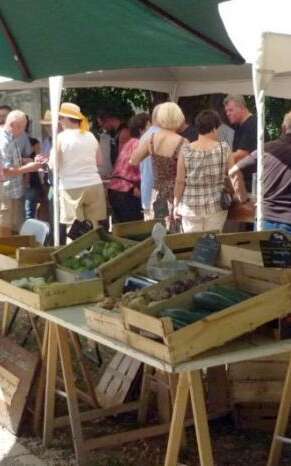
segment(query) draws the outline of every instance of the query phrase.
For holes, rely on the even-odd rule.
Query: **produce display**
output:
[[[44,278],[46,277],[25,277],[23,278],[22,278],[11,281],[11,284],[19,288],[25,289],[31,291],[36,292],[40,287],[50,285],[55,282],[54,278],[52,277]]]
[[[192,298],[192,305],[191,309],[165,309],[159,312],[159,317],[170,317],[176,330],[190,324],[200,320],[215,312],[217,312],[251,298],[253,294],[243,291],[232,286],[218,285],[211,285],[206,291],[195,293]]]
[[[70,256],[65,258],[62,265],[65,267],[78,272],[90,271],[96,269],[104,263],[112,259],[118,255],[125,250],[125,246],[121,243],[117,241],[108,241],[100,240],[95,242],[89,250],[85,250],[81,252],[75,256]]]

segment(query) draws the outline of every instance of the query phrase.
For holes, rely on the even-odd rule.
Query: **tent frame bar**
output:
[[[205,42],[209,45],[218,50],[222,52],[233,59],[237,63],[243,63],[242,57],[221,44],[210,37],[188,25],[176,17],[172,15],[157,5],[155,5],[152,1],[148,0],[137,0],[141,3],[146,7],[150,9],[160,16],[161,16],[171,22],[176,26],[185,30],[194,36],[197,37]]]
[[[10,45],[13,52],[13,56],[15,61],[20,69],[21,72],[25,80],[31,80],[32,76],[28,66],[17,44],[15,39],[6,22],[1,14],[0,15],[0,26],[7,40]]]

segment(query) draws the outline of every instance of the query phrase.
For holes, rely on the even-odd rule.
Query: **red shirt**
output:
[[[139,140],[135,138],[131,138],[128,142],[124,144],[115,164],[115,167],[112,174],[112,178],[109,185],[109,189],[122,192],[127,192],[131,190],[136,187],[140,187],[140,172],[139,167],[131,165],[129,162],[132,154],[136,149],[138,145]]]

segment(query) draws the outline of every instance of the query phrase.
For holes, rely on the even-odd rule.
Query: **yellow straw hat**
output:
[[[64,102],[63,104],[62,102],[59,112],[59,116],[62,116],[68,118],[76,119],[81,121],[80,129],[82,132],[90,130],[89,129],[89,124],[87,118],[81,113],[80,108],[78,105],[71,103]]]
[[[52,123],[51,118],[51,114],[50,110],[46,110],[45,114],[44,115],[43,119],[40,120],[40,124],[43,125],[51,125]]]

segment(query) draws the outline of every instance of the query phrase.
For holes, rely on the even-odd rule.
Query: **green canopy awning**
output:
[[[87,0],[83,1],[69,0],[1,0],[0,9],[0,25],[2,26],[0,36],[0,75],[20,80],[32,80],[49,76],[70,74],[95,70],[177,66],[187,66],[237,63],[242,61],[228,39],[218,13],[218,0]]]

